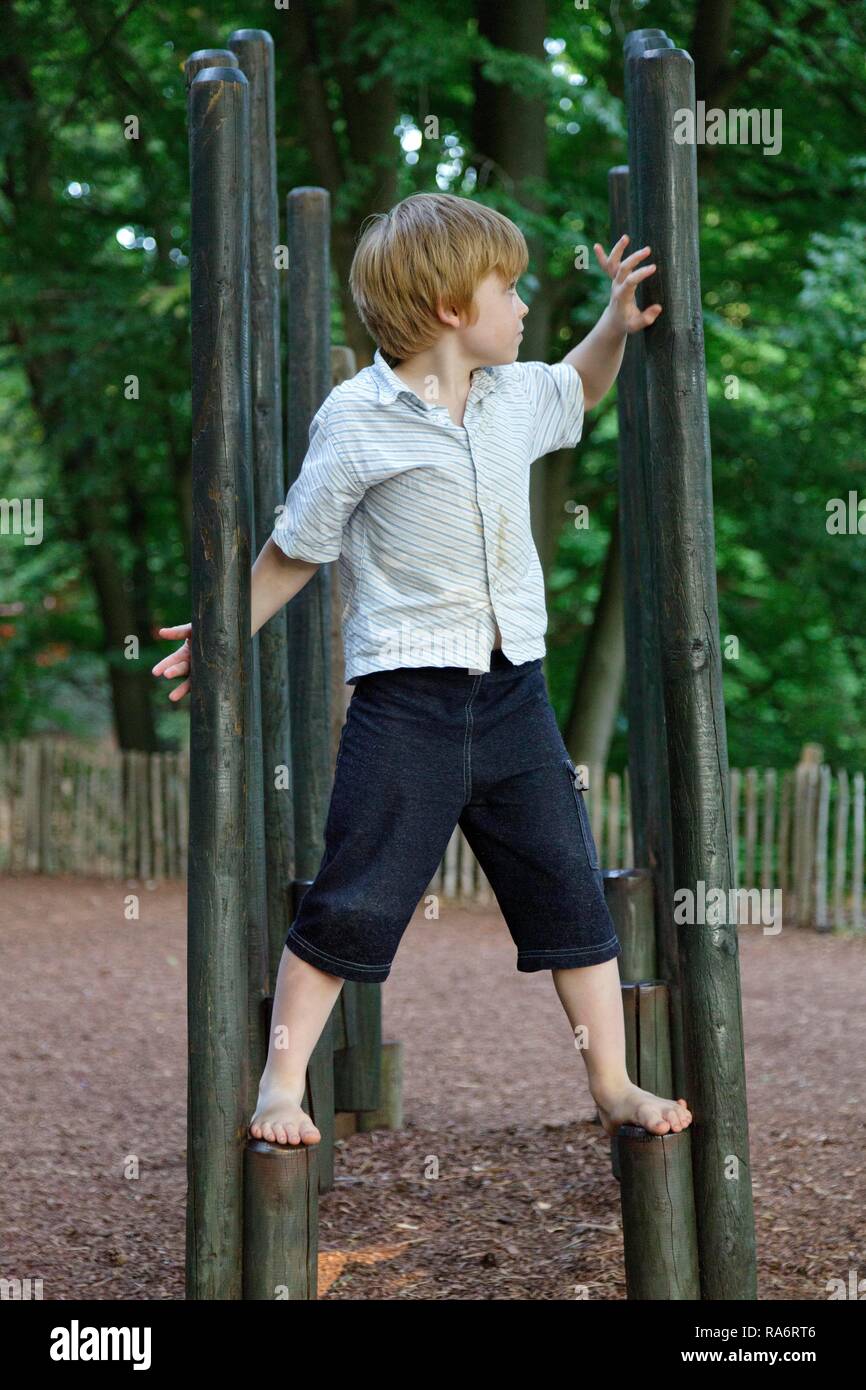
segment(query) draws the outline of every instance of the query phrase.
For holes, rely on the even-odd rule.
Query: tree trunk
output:
[[[625,668],[624,620],[624,586],[619,541],[619,520],[614,515],[601,589],[578,677],[565,731],[565,741],[574,762],[590,765],[606,765],[622,693]]]
[[[541,213],[542,207],[526,182],[547,180],[547,98],[544,92],[525,94],[502,82],[494,82],[484,76],[480,63],[475,65],[473,83],[472,159],[477,171],[479,192],[494,186],[503,188],[529,210]],[[542,62],[544,56],[544,40],[549,33],[547,0],[480,0],[477,7],[479,36],[501,49],[525,54]],[[544,237],[528,237],[531,269],[537,281],[524,324],[523,360],[548,360],[551,325],[550,280],[547,268],[547,249]],[[550,486],[549,459],[535,461],[530,474],[530,501],[533,534],[543,569],[554,549],[558,528],[551,533],[548,500]]]
[[[377,11],[386,25],[393,19],[393,0],[375,0],[362,6],[355,0],[345,0],[336,6],[321,8],[307,0],[301,0],[291,24],[277,26],[274,36],[277,60],[297,81],[297,113],[318,184],[330,193],[333,206],[349,184],[364,178],[360,198],[352,207],[350,223],[336,222],[331,229],[331,260],[340,293],[347,345],[354,350],[358,370],[373,361],[369,333],[359,317],[349,289],[349,273],[355,249],[357,228],[373,213],[388,211],[397,200],[397,162],[394,149],[394,131],[400,115],[393,80],[387,73],[370,88],[361,89],[357,79],[365,75],[363,60],[350,65],[338,60],[349,33],[360,18],[374,32]],[[344,167],[333,126],[339,115],[344,121],[349,150],[348,169]],[[342,103],[341,112],[334,112],[322,76],[332,72]],[[426,113],[417,113],[421,124]]]

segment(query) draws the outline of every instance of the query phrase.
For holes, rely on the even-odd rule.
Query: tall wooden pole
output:
[[[188,1180],[186,1286],[188,1299],[220,1300],[241,1298],[242,1178],[248,1085],[247,1025],[246,768],[250,662],[250,537],[249,512],[250,408],[247,367],[249,303],[249,122],[247,81],[235,67],[206,67],[199,70],[189,89],[191,180],[192,464],[193,499],[189,873],[188,877]]]
[[[324,852],[324,827],[332,780],[330,737],[331,567],[324,563],[287,607],[289,684],[295,828],[295,880],[290,906],[292,918],[307,885],[314,879]],[[288,300],[287,477],[289,487],[298,474],[309,446],[310,422],[331,389],[330,340],[330,197],[325,189],[301,186],[289,191],[286,208],[286,238],[289,251]],[[333,1181],[334,1099],[333,1095],[333,1012],[309,1061],[306,1100],[322,1136],[319,1148],[320,1191],[329,1190]]]
[[[279,233],[276,156],[274,43],[271,35],[264,30],[240,29],[233,32],[228,42],[250,86],[251,181],[250,198],[250,279],[251,299],[250,372],[252,399],[254,522],[254,557],[262,549],[274,527],[277,507],[285,502],[286,484],[282,439],[282,402],[280,352],[280,274],[276,262]],[[264,810],[263,815],[264,851],[267,882],[268,952],[270,984],[273,988],[291,918],[289,894],[294,852],[294,823],[291,783],[284,770],[291,770],[291,738],[287,669],[287,620],[284,608],[266,623],[259,634]]]
[[[626,689],[629,730],[629,772],[635,865],[652,870],[655,901],[656,966],[654,973],[667,981],[671,1006],[671,1048],[675,1094],[684,1095],[685,1074],[678,946],[675,924],[669,789],[661,680],[660,655],[651,534],[655,519],[650,467],[647,415],[644,332],[629,337],[618,382],[617,399],[619,434],[619,509],[625,590]],[[637,153],[635,120],[628,119],[629,156],[632,172],[622,165],[609,172],[609,192],[612,241],[628,231],[627,256],[646,243],[640,239],[639,181],[634,174]],[[644,50],[673,46],[660,29],[632,30],[625,42],[625,95],[627,111],[631,108],[634,64]]]
[[[718,623],[710,449],[700,285],[696,147],[674,140],[679,114],[695,107],[693,62],[683,50],[659,47],[634,58],[630,116],[635,135],[633,173],[639,184],[637,246],[650,245],[658,270],[639,286],[640,304],[660,303],[665,311],[644,334],[651,492],[654,504],[653,553],[671,806],[673,879],[676,891],[688,890],[696,904],[702,888],[728,893],[733,881],[727,806],[727,750]],[[756,1269],[736,920],[724,910],[722,924],[682,924],[678,930],[684,1035],[685,1095],[694,1114],[692,1147],[702,1298],[713,1300],[755,1299]]]

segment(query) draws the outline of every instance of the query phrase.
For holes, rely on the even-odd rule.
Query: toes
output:
[[[641,1109],[638,1116],[637,1123],[649,1132],[660,1134],[667,1133],[670,1126],[668,1119],[664,1115],[660,1106],[656,1104],[649,1104]]]
[[[300,1133],[298,1124],[288,1120],[271,1122],[250,1122],[249,1131],[253,1137],[274,1144],[297,1146],[301,1141],[302,1133],[305,1142],[318,1142],[322,1136],[312,1121],[300,1120]]]
[[[641,1129],[647,1130],[652,1134],[666,1134],[670,1127],[670,1121],[657,1101],[647,1101],[638,1110],[637,1122]]]

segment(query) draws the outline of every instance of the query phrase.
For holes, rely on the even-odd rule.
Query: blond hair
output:
[[[508,284],[526,270],[529,257],[523,232],[502,213],[466,198],[444,193],[420,193],[406,197],[387,213],[376,214],[362,231],[351,265],[349,284],[358,313],[388,363],[392,366],[432,346],[444,328],[436,313],[437,299],[467,315],[471,313],[474,294],[479,282],[490,272],[499,271]]]

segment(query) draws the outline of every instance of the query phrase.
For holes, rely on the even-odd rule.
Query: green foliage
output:
[[[46,529],[41,546],[0,535],[0,738],[58,725],[97,735],[111,728],[109,666],[121,658],[105,637],[105,599],[98,601],[86,544],[103,546],[135,615],[142,671],[169,648],[152,637],[156,627],[188,616],[185,516],[189,464],[188,181],[183,58],[195,48],[222,44],[236,25],[267,24],[277,41],[280,188],[322,181],[316,153],[302,138],[304,85],[285,57],[302,9],[308,16],[335,148],[344,172],[333,203],[338,228],[354,239],[361,210],[386,171],[397,171],[397,196],[436,187],[483,198],[511,216],[538,247],[524,284],[555,295],[548,356],[553,361],[590,330],[610,289],[590,253],[589,271],[574,270],[575,247],[608,242],[608,169],[626,160],[620,32],[607,8],[550,0],[548,35],[560,44],[534,58],[501,51],[480,36],[475,4],[453,0],[423,9],[371,0],[348,29],[336,0],[263,14],[231,5],[118,7],[103,0],[17,0],[6,9],[10,62],[0,98],[0,314],[8,329],[0,345],[0,497],[42,497]],[[775,158],[749,146],[699,151],[702,268],[722,637],[735,637],[737,654],[725,662],[730,760],[737,765],[791,763],[803,742],[818,740],[833,761],[862,767],[866,743],[859,707],[866,657],[859,615],[865,539],[826,533],[826,503],[862,483],[866,248],[862,7],[795,0],[783,9],[744,0],[736,6],[724,64],[736,73],[720,105],[781,109],[785,144]],[[591,533],[565,525],[550,581],[550,687],[564,715],[597,595],[617,493],[614,393],[595,411],[592,438],[577,453],[568,492],[591,507]],[[499,176],[481,185],[472,147],[474,63],[490,81],[548,102],[547,178],[518,188]],[[439,122],[438,139],[424,139],[412,163],[397,140],[367,161],[355,159],[341,82],[353,72],[364,100],[389,78],[404,123]],[[616,6],[618,25],[658,25],[694,53],[694,0]],[[153,694],[163,741],[182,741],[187,711],[169,708],[161,688]],[[119,244],[120,228],[156,241],[153,251]],[[625,730],[621,721],[611,761],[624,762]],[[140,140],[123,138],[128,115],[140,119]],[[346,299],[334,309],[334,325],[345,322]],[[139,399],[128,399],[128,378],[138,378]]]

